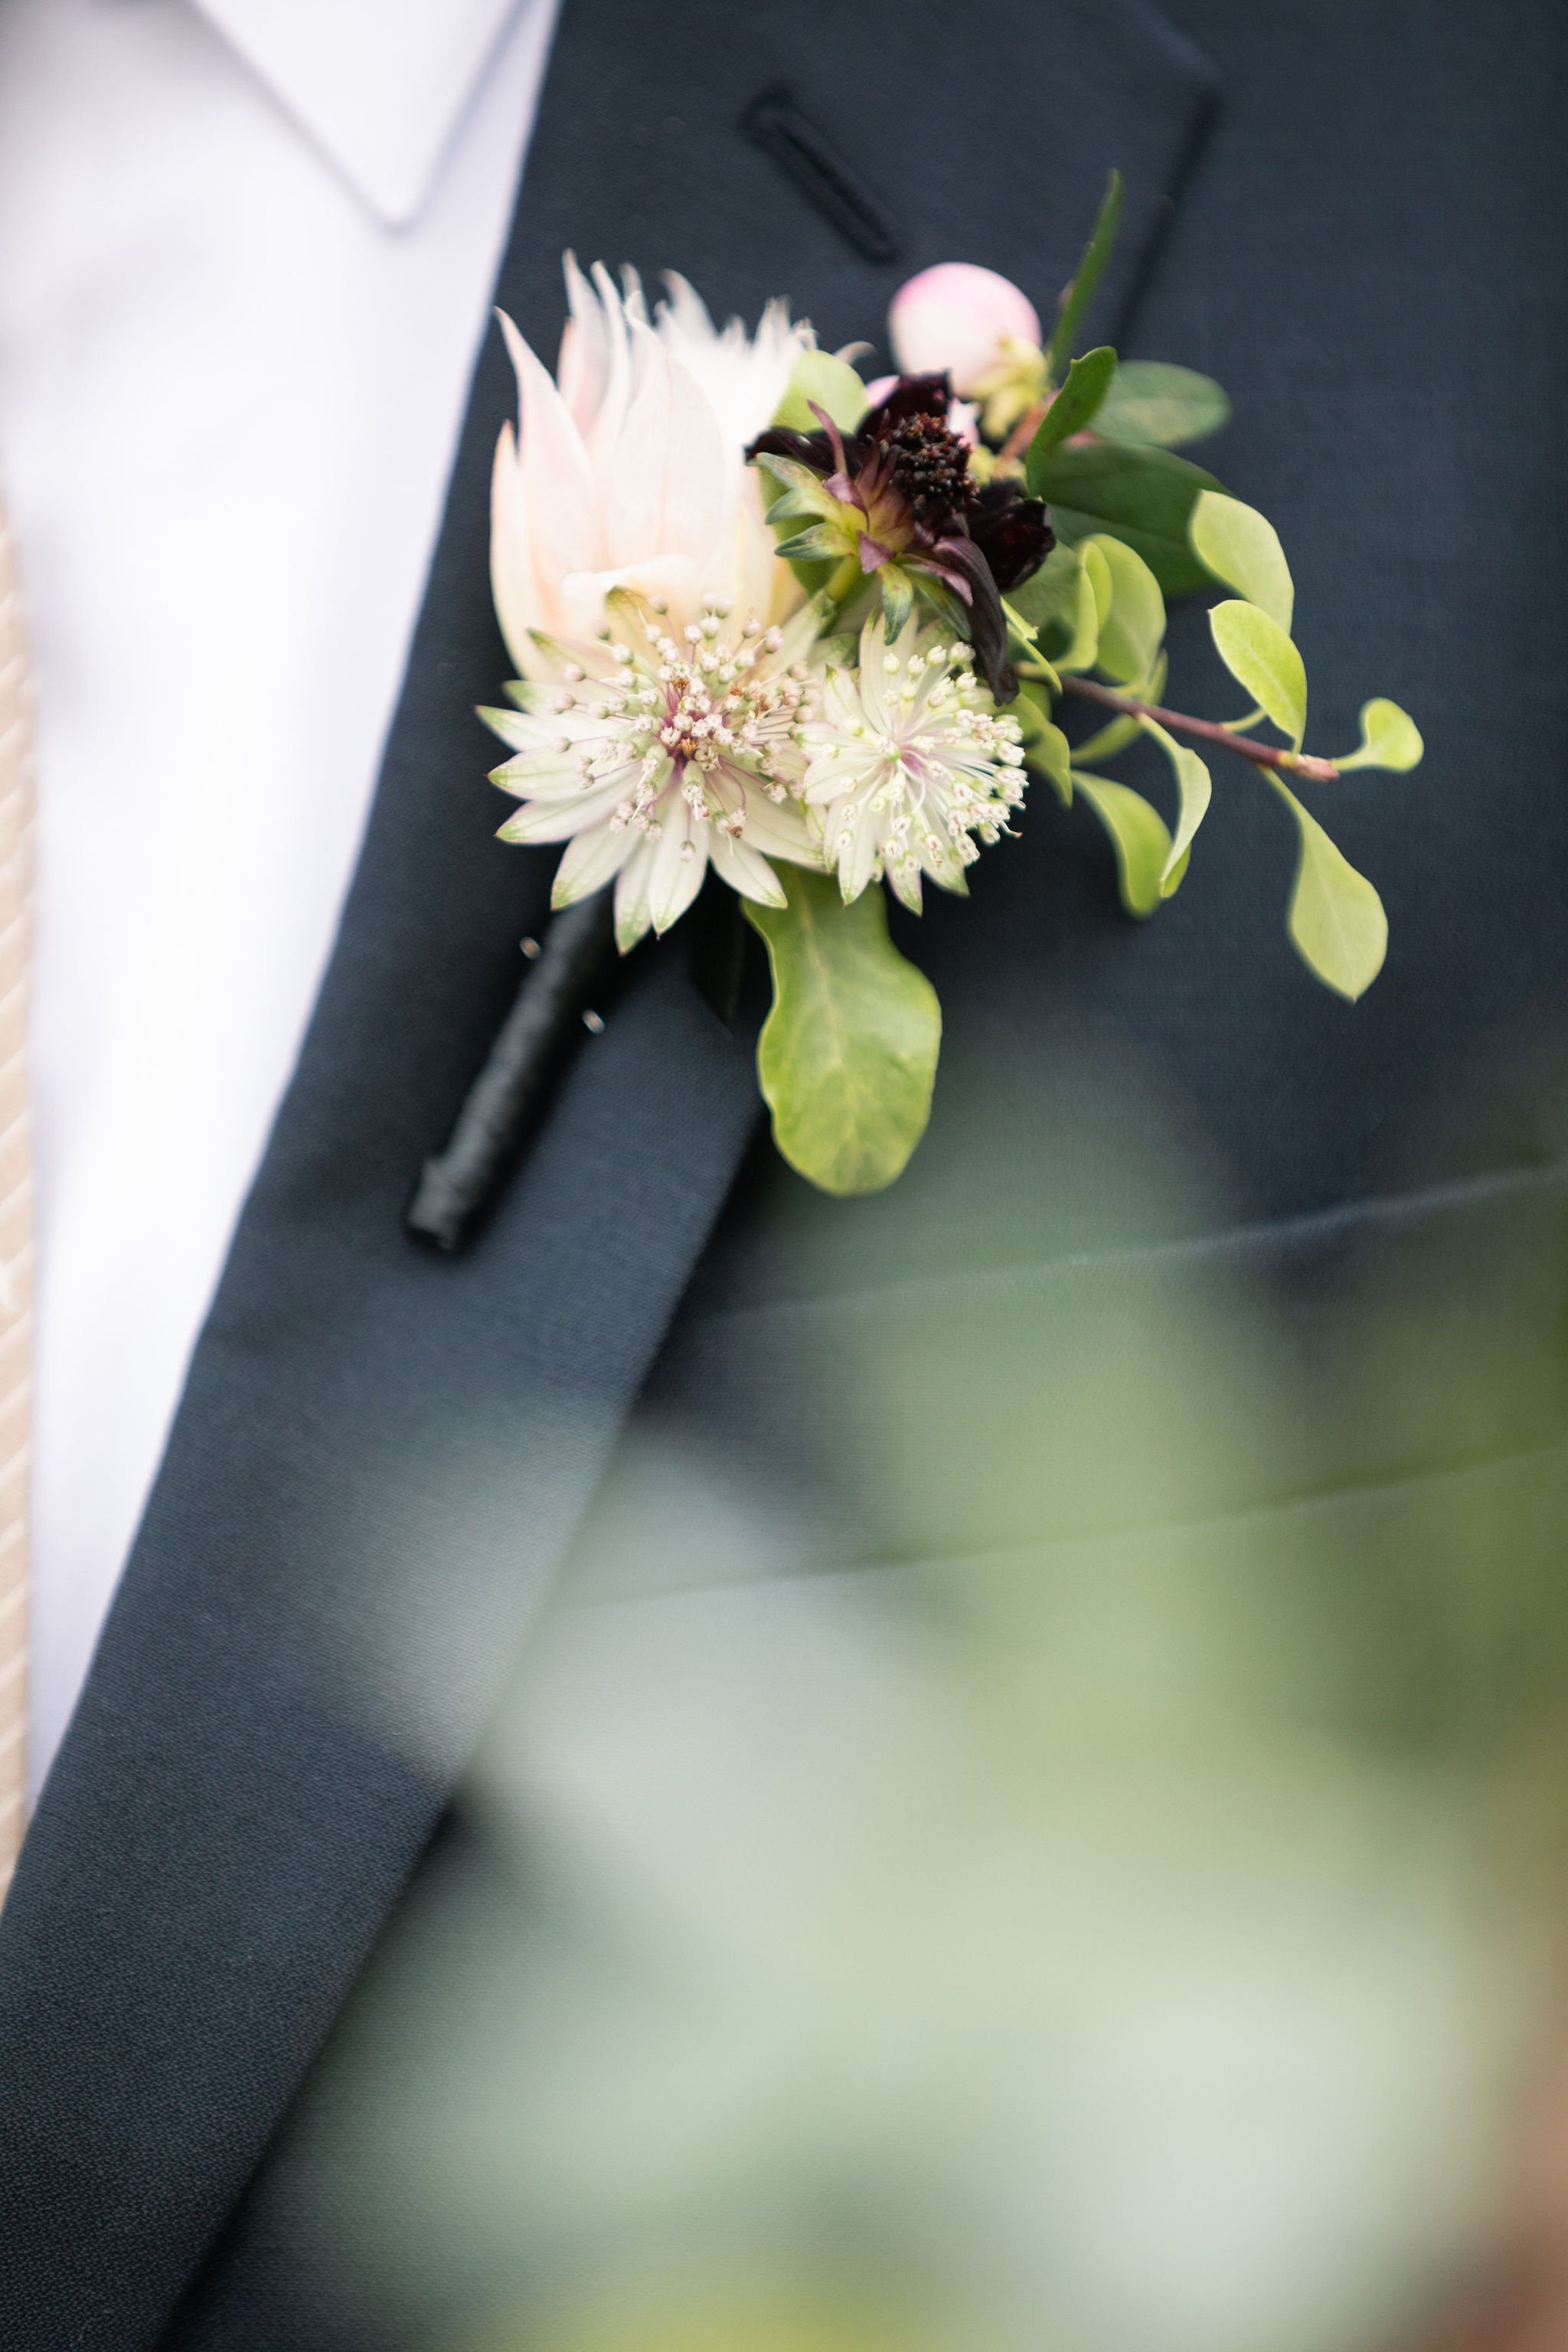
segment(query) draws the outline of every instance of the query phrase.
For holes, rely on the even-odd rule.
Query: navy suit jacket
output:
[[[1024,1080],[1062,1049],[1114,1063],[1173,1108],[1234,1205],[1229,1236],[1145,1232],[1132,1210],[1095,1244],[1175,1249],[1197,1286],[1242,1245],[1294,1281],[1356,1229],[1513,1299],[1554,1345],[1553,1141],[1533,1127],[1443,1139],[1428,1191],[1358,1210],[1394,1181],[1395,1147],[1458,1067],[1546,1024],[1568,974],[1563,722],[1560,265],[1564,159],[1552,102],[1568,35],[1549,0],[984,0],[960,13],[923,1],[566,1],[497,297],[542,352],[560,327],[562,251],[685,271],[721,317],[784,290],[829,347],[876,330],[904,276],[959,256],[1006,272],[1049,313],[1113,163],[1128,176],[1128,220],[1097,314],[1102,336],[1216,374],[1237,415],[1208,457],[1229,486],[1276,520],[1293,561],[1308,666],[1346,743],[1363,695],[1385,691],[1421,717],[1426,767],[1345,793],[1337,832],[1387,900],[1393,948],[1379,986],[1353,1010],[1313,986],[1280,938],[1290,846],[1279,807],[1230,777],[1184,892],[1144,928],[1119,915],[1108,849],[1088,819],[1035,797],[1021,838],[982,862],[969,906],[941,900],[900,934],[942,992],[945,1065],[931,1141],[889,1202],[829,1203],[781,1171],[759,1129],[748,1012],[727,1028],[692,982],[680,936],[643,955],[475,1246],[450,1261],[420,1253],[400,1222],[415,1171],[443,1136],[516,986],[518,936],[544,921],[552,854],[499,848],[480,704],[508,671],[487,589],[488,465],[511,392],[495,338],[483,354],[378,797],[321,997],[204,1333],[144,1525],[0,1923],[0,2347],[13,2352],[313,2352],[371,2341],[313,2305],[256,2187],[330,2033],[439,1836],[465,1759],[635,1406],[725,1433],[743,1465],[793,1414],[776,1371],[777,1314],[820,1309],[827,1354],[842,1271],[894,1296],[979,1183],[973,1071],[1005,1102],[1013,1142],[1047,1165],[1063,1143],[1051,1105]],[[1319,1486],[1493,1447],[1451,1385],[1417,1429],[1361,1423],[1289,1474]],[[1048,1351],[1070,1265],[1006,1213],[981,1250]],[[871,1548],[972,1539],[987,1503],[963,1480],[923,1493],[921,1528],[876,1529]],[[1475,1326],[1468,1291],[1452,1325],[1456,1379]],[[1529,1404],[1551,1437],[1555,1390]]]

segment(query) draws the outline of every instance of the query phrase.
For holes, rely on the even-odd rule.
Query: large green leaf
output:
[[[1342,772],[1371,767],[1394,772],[1407,772],[1418,764],[1424,754],[1424,741],[1414,721],[1394,702],[1379,698],[1365,703],[1361,713],[1361,743],[1355,751],[1334,761]]]
[[[1144,679],[1152,670],[1165,635],[1165,607],[1157,580],[1142,557],[1123,541],[1107,534],[1096,534],[1082,543],[1080,551],[1088,567],[1097,552],[1108,570],[1110,591],[1110,606],[1100,618],[1096,665],[1112,680],[1122,686]]]
[[[1007,603],[1023,619],[1042,631],[1057,624],[1069,636],[1076,632],[1081,581],[1081,562],[1075,548],[1059,542],[1028,580],[1008,593]]]
[[[1084,579],[1084,560],[1075,547],[1055,546],[1036,573],[1008,595],[1008,607],[1044,636],[1051,629],[1057,669],[1067,660],[1075,671],[1092,669],[1100,629],[1092,583]],[[1110,598],[1109,580],[1104,593]]]
[[[1123,186],[1121,172],[1112,170],[1093,228],[1078,269],[1064,294],[1059,312],[1047,352],[1047,373],[1052,382],[1062,381],[1079,329],[1115,243],[1121,218]]]
[[[1219,488],[1212,475],[1165,450],[1116,444],[1061,448],[1050,452],[1037,472],[1038,492],[1048,500],[1058,537],[1073,544],[1096,532],[1109,532],[1142,554],[1166,597],[1196,592],[1212,584],[1211,575],[1194,551],[1188,537],[1189,520],[1199,494]]]
[[[1387,921],[1379,895],[1370,881],[1352,867],[1320,825],[1275,773],[1269,778],[1295,816],[1301,845],[1288,918],[1289,933],[1304,961],[1325,984],[1352,1002],[1360,997],[1380,971],[1386,950]]]
[[[1117,372],[1117,355],[1110,346],[1101,346],[1072,362],[1063,385],[1047,410],[1030,444],[1026,459],[1026,481],[1031,494],[1038,495],[1036,485],[1038,471],[1049,451],[1093,420]]]
[[[1137,792],[1114,781],[1090,775],[1077,768],[1072,771],[1073,784],[1097,813],[1111,840],[1117,862],[1121,898],[1128,913],[1144,919],[1161,903],[1163,879],[1172,858],[1171,835],[1159,813]]]
[[[804,432],[819,430],[819,420],[813,413],[813,403],[847,431],[858,425],[868,406],[865,389],[856,370],[847,362],[826,351],[813,349],[801,352],[795,361],[785,392],[772,421],[774,425]]]
[[[1293,618],[1293,583],[1279,537],[1271,524],[1257,510],[1218,490],[1209,488],[1194,501],[1189,526],[1191,544],[1209,572],[1265,612],[1289,633]]]
[[[1286,631],[1261,608],[1243,600],[1227,600],[1212,608],[1209,618],[1214,642],[1226,667],[1268,717],[1298,747],[1304,732],[1307,704],[1307,680],[1301,656]]]
[[[1190,443],[1217,432],[1228,422],[1231,411],[1227,395],[1215,380],[1183,367],[1162,362],[1122,362],[1094,419],[1095,433],[1110,440],[1170,447]]]
[[[927,1125],[940,1045],[942,1013],[931,982],[895,949],[889,935],[884,892],[874,885],[846,907],[836,877],[792,866],[777,869],[788,903],[778,910],[744,900],[744,912],[767,945],[775,1000],[758,1041],[758,1074],[780,1152],[799,1172],[826,1192],[845,1196],[879,1191],[900,1174]]]

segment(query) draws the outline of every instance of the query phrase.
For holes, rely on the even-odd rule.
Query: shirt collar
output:
[[[538,5],[538,0],[195,0],[198,5],[383,220],[396,226],[415,217],[433,185],[440,162],[480,73],[519,6]]]

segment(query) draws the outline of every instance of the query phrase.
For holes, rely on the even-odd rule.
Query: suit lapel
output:
[[[361,862],[310,1035],[238,1231],[135,1550],[0,1927],[0,2343],[132,2352],[149,2345],[252,2168],[427,1838],[503,1664],[570,1536],[755,1127],[749,1042],[724,1032],[691,986],[673,944],[642,959],[603,1036],[584,1048],[549,1125],[473,1253],[451,1262],[416,1252],[399,1224],[415,1169],[441,1136],[516,983],[518,935],[543,919],[552,859],[496,847],[486,739],[471,714],[506,673],[487,597],[486,517],[489,457],[510,391],[493,338],[479,366],[420,625]],[[1047,299],[1065,277],[1111,161],[1129,173],[1131,228],[1110,294],[1125,302],[1210,93],[1202,61],[1134,0],[994,10],[1012,59],[1001,140],[988,91],[949,69],[946,13],[868,0],[850,32],[830,0],[731,10],[712,0],[674,13],[625,0],[568,0],[498,297],[547,350],[560,318],[559,252],[683,268],[721,311],[786,288],[831,345],[875,325],[908,270],[960,253],[1006,269]],[[816,153],[817,184],[784,152],[762,97],[783,95]],[[880,215],[880,236],[855,233],[855,191]]]

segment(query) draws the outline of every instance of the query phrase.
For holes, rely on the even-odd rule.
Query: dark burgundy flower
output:
[[[945,373],[903,377],[847,436],[817,408],[822,429],[808,433],[773,426],[757,437],[747,453],[773,473],[784,493],[771,509],[771,520],[808,519],[812,526],[784,544],[781,553],[826,561],[853,553],[866,574],[881,572],[890,625],[909,604],[911,574],[938,583],[966,606],[978,667],[998,704],[1012,700],[1018,686],[1007,656],[1007,630],[1000,596],[1032,574],[1055,543],[1044,505],[1005,481],[977,487],[969,477],[970,448],[950,427],[951,387]]]

